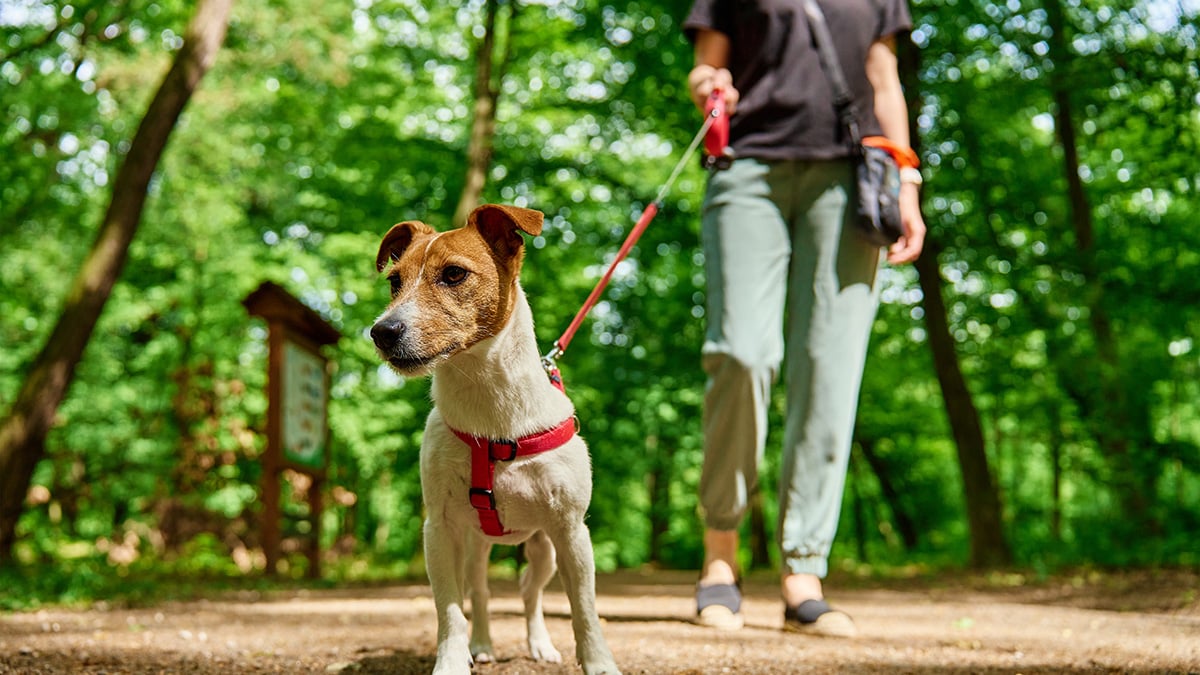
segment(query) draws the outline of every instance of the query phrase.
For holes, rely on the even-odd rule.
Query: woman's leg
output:
[[[792,226],[793,257],[789,284],[786,371],[788,398],[779,494],[780,504],[779,538],[784,570],[782,589],[788,606],[823,597],[820,581],[828,571],[828,557],[838,523],[857,403],[868,341],[877,308],[879,249],[864,242],[849,219],[852,172],[847,162],[808,162],[797,182],[797,197],[811,206],[801,210]]]
[[[771,197],[770,181],[771,165],[743,159],[725,171],[715,173],[710,180],[702,221],[707,283],[707,327],[702,359],[708,378],[704,407],[704,461],[699,492],[706,526],[706,554],[701,584],[732,583],[736,576],[737,531],[756,483],[767,431],[767,413],[771,387],[783,355],[782,321],[789,253],[787,226]]]

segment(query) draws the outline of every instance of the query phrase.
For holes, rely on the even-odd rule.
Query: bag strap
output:
[[[815,0],[804,0],[804,7],[822,68],[829,82],[833,96],[835,109],[841,123],[846,127],[853,147],[860,147],[862,138],[857,124],[857,111],[834,47],[834,42],[827,25],[824,14]]]

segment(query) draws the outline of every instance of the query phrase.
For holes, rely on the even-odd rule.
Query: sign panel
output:
[[[303,466],[319,469],[324,466],[324,447],[327,435],[326,418],[328,391],[324,358],[304,348],[290,340],[285,340],[282,363],[282,447],[285,460]]]

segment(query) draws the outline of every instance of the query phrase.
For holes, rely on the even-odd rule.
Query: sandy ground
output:
[[[624,673],[702,674],[746,673],[1200,673],[1200,574],[1192,572],[1144,573],[1067,578],[1040,584],[1020,583],[1020,579],[898,582],[841,588],[830,600],[855,617],[862,635],[853,640],[811,637],[782,632],[782,609],[771,577],[746,581],[747,628],[736,632],[718,632],[692,624],[694,573],[658,572],[651,574],[626,573],[598,578],[598,607],[611,648]],[[432,600],[426,584],[405,584],[378,588],[233,595],[219,599],[132,609],[49,610],[0,616],[0,673],[426,673],[432,670],[436,631]],[[540,664],[528,659],[515,582],[493,583],[493,637],[499,661],[474,668],[481,675],[521,673],[580,673],[576,664]],[[546,602],[550,632],[568,661],[574,649],[566,598],[554,580]]]

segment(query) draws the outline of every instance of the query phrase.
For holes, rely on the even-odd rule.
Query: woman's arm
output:
[[[884,135],[894,143],[902,147],[910,147],[907,106],[899,78],[894,37],[888,36],[870,45],[866,65],[866,74],[875,91],[874,111]],[[901,186],[900,201],[901,217],[905,233],[888,251],[888,261],[894,264],[913,262],[922,252],[926,229],[920,209],[919,185],[904,181]]]

